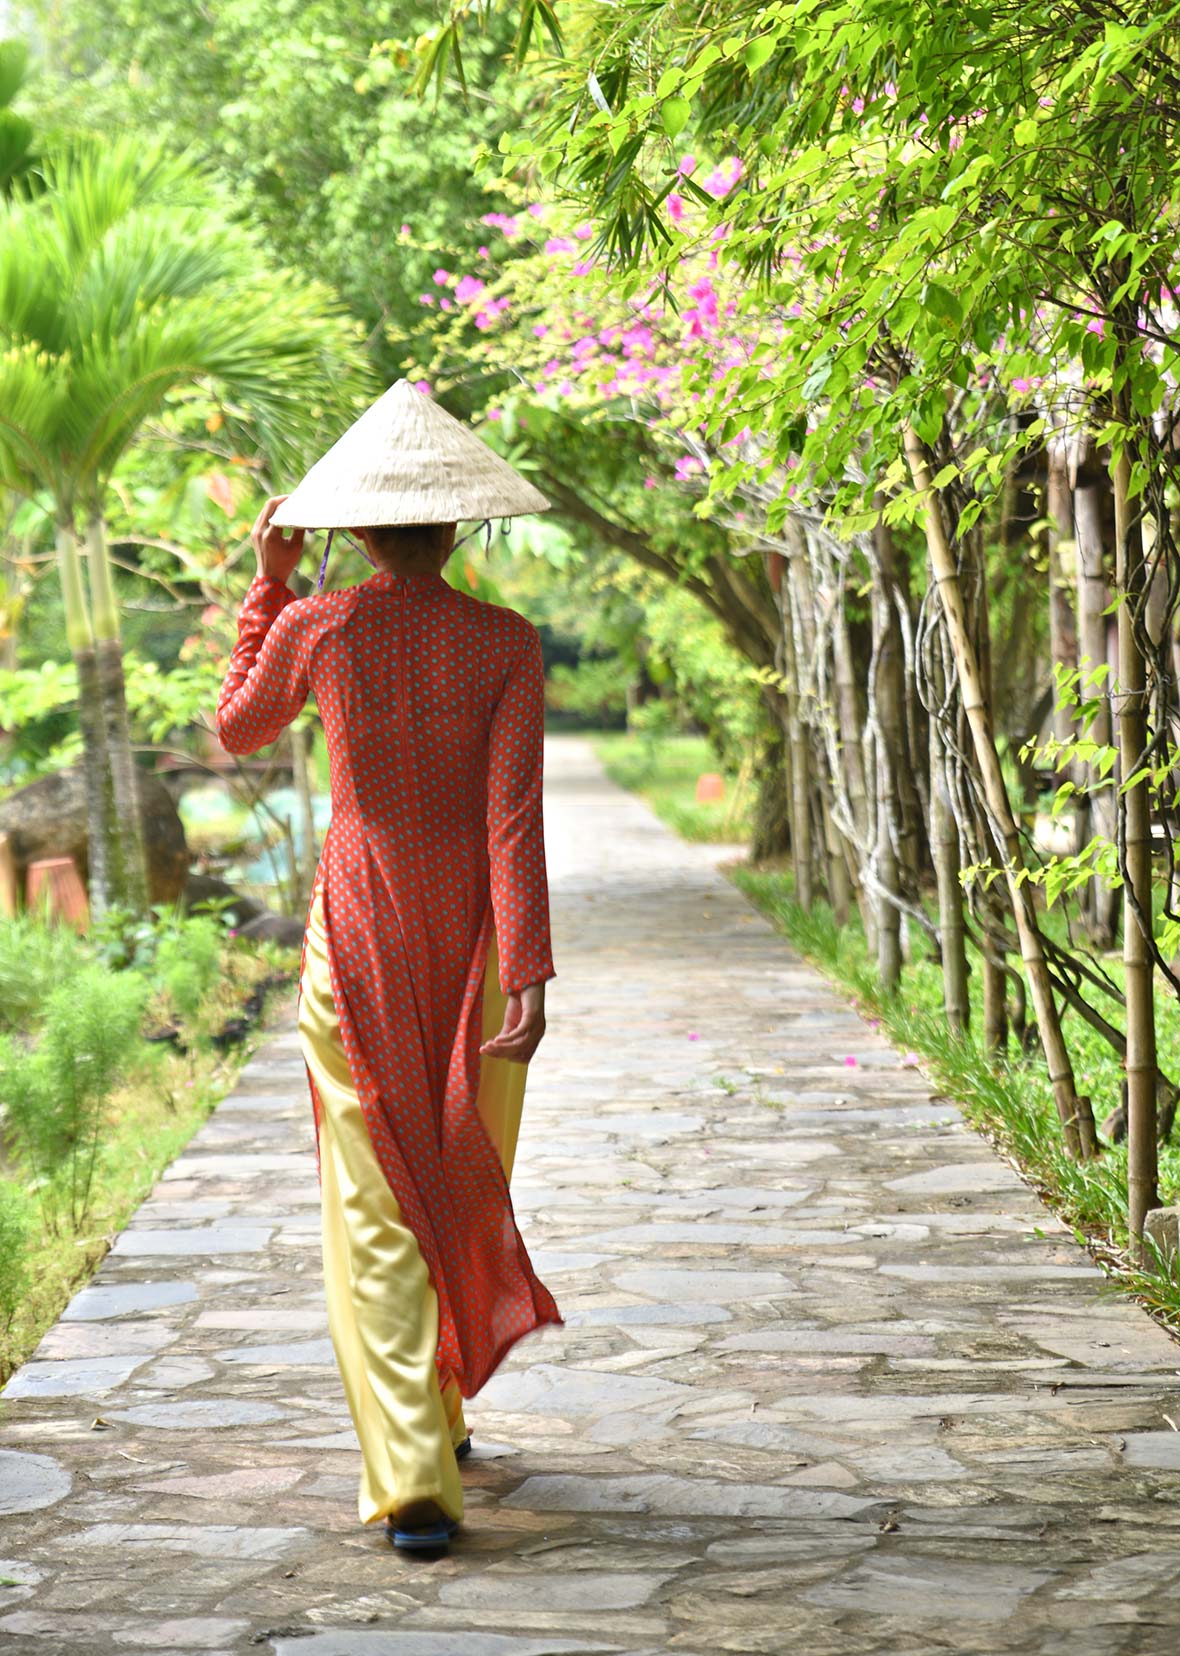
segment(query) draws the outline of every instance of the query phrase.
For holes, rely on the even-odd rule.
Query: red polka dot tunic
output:
[[[484,970],[494,927],[501,989],[507,994],[553,977],[542,818],[543,674],[539,633],[520,613],[458,592],[439,574],[377,572],[356,587],[299,598],[271,576],[256,575],[239,610],[239,630],[217,706],[217,733],[227,751],[246,755],[274,741],[314,694],[329,753],[332,816],[319,863],[332,986],[343,1044],[378,1159],[421,1250],[439,1298],[439,1382],[453,1375],[463,1396],[475,1396],[515,1342],[541,1325],[563,1321],[552,1296],[536,1276],[518,1229],[504,1172],[477,1110]],[[319,1168],[320,1101],[310,1074]]]

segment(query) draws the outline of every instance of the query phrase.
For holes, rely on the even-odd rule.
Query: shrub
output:
[[[5,1104],[7,1128],[18,1157],[43,1184],[61,1191],[68,1201],[73,1225],[82,1225],[88,1206],[96,1156],[107,1119],[109,1096],[141,1049],[140,1023],[148,990],[145,980],[133,973],[114,974],[90,964],[48,995],[42,1036],[35,1049],[25,1050],[9,1036],[0,1041],[0,1094]]]
[[[22,1298],[28,1280],[27,1245],[31,1219],[27,1196],[13,1181],[0,1181],[0,1328],[7,1329]]]
[[[73,976],[85,964],[87,957],[84,946],[72,928],[58,923],[46,924],[34,915],[24,912],[10,919],[0,920],[0,1028],[17,1029],[26,1028],[39,1018],[50,992]]]

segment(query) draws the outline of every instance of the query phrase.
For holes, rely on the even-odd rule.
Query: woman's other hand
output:
[[[274,512],[288,496],[283,495],[269,498],[261,511],[252,529],[251,538],[258,557],[259,572],[285,584],[298,563],[302,554],[305,531],[301,528],[293,528],[288,536],[281,527],[271,525],[270,520]]]
[[[521,992],[508,994],[502,1030],[479,1048],[482,1055],[528,1064],[545,1032],[545,983],[525,987]]]

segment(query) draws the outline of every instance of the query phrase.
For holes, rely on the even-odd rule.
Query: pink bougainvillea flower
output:
[[[549,331],[549,326],[544,323],[535,323],[532,328],[533,335],[539,339],[546,337]]]
[[[685,203],[683,197],[675,193],[670,193],[667,198],[667,205],[669,216],[676,225],[681,223],[685,214]]]
[[[451,273],[443,267],[438,267],[433,274],[433,280],[436,285],[444,286],[449,283]]]
[[[907,1052],[903,1058],[903,1064],[908,1067],[917,1067],[920,1062],[920,1055],[915,1052]]]
[[[530,216],[538,219],[544,217],[546,210],[545,204],[537,203],[531,203],[527,210]]]
[[[699,1040],[699,1032],[693,1031],[688,1033],[688,1039],[691,1041],[695,1041]]]
[[[858,1067],[858,1060],[855,1056],[849,1055],[843,1059],[845,1067]]]
[[[574,228],[573,233],[574,237],[578,240],[585,240],[590,238],[594,232],[594,227],[592,221],[584,221]]]
[[[424,395],[428,396],[432,395],[432,390],[431,383],[425,379],[420,379],[413,382],[414,388]]]
[[[544,253],[551,255],[573,251],[575,246],[569,237],[549,237],[544,244]]]
[[[691,175],[695,170],[697,164],[695,156],[690,153],[683,156],[678,165],[677,172],[683,175]]]
[[[481,245],[477,250],[478,256],[485,259],[490,258],[490,249],[485,245]]]
[[[455,298],[460,302],[464,303],[482,293],[486,287],[486,282],[472,275],[464,275],[459,280],[454,289]]]
[[[403,223],[400,232],[403,236],[411,234],[411,226],[407,223]]]
[[[486,416],[488,420],[493,422],[502,420],[503,416],[503,411],[498,408],[489,408]]]
[[[658,487],[658,482],[657,478],[651,475],[647,475],[643,480],[643,487],[646,489],[654,489]]]

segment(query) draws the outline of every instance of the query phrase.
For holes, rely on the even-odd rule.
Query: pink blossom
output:
[[[464,275],[457,283],[454,290],[454,294],[457,301],[464,303],[473,298],[485,290],[486,284],[483,280],[471,275]]]
[[[538,322],[533,325],[532,330],[534,336],[540,339],[545,337],[549,331],[549,327],[547,324]]]
[[[419,297],[421,303],[425,305],[434,305],[436,301],[435,296],[429,293],[422,293]]]
[[[494,422],[502,420],[503,416],[503,411],[498,408],[489,408],[486,416],[489,421]]]
[[[699,1033],[695,1031],[688,1033],[688,1039],[691,1041],[699,1040]]]
[[[845,1057],[843,1062],[846,1067],[858,1067],[858,1059],[854,1056],[849,1055]]]
[[[448,284],[450,280],[451,273],[444,268],[441,267],[436,269],[433,275],[433,280],[437,285],[444,286]]]
[[[657,478],[651,475],[646,475],[643,480],[643,485],[644,489],[654,489],[658,487],[658,482]]]
[[[677,172],[682,175],[689,176],[694,172],[697,164],[695,156],[690,153],[683,156],[677,167]]]
[[[1105,324],[1103,318],[1093,318],[1088,322],[1086,331],[1095,334],[1101,339],[1104,335],[1104,330]]]
[[[685,205],[683,197],[675,193],[670,193],[667,198],[667,205],[669,216],[675,224],[680,224],[683,220],[685,212]]]
[[[531,203],[527,210],[530,216],[538,219],[544,217],[547,208],[542,203]]]
[[[586,274],[594,268],[594,261],[588,259],[575,261],[571,268],[571,273],[577,276],[581,276]]]
[[[478,256],[487,260],[490,256],[490,252],[488,246],[482,244],[477,250]]]
[[[574,247],[573,241],[567,237],[551,237],[546,240],[543,249],[545,253],[551,255],[573,251]]]
[[[424,395],[428,396],[432,395],[432,389],[429,381],[425,379],[420,379],[412,382],[415,389]]]
[[[684,481],[704,470],[702,462],[694,456],[682,456],[676,461],[675,476],[677,480]]]
[[[584,221],[574,228],[573,235],[578,240],[585,240],[590,238],[594,232],[594,227],[592,221]]]
[[[401,227],[400,233],[404,236],[411,234],[411,226],[407,223],[403,223]]]

